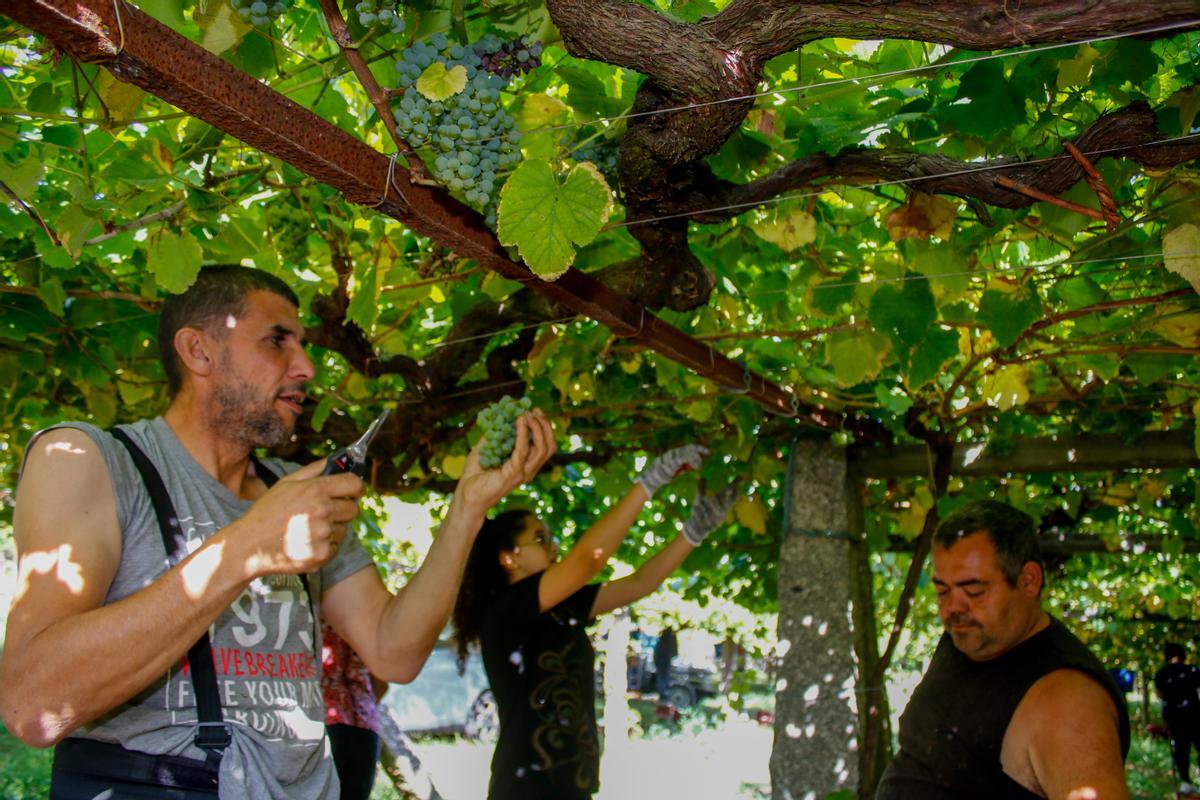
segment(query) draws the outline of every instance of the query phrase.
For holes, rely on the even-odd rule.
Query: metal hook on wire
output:
[[[114,58],[122,53],[126,44],[126,37],[120,7],[122,0],[112,0],[117,27],[119,34],[119,41],[117,49],[112,55]]]
[[[385,185],[383,189],[382,195],[379,200],[373,203],[363,203],[364,207],[373,208],[377,208],[383,204],[388,198],[389,189],[393,184],[393,177],[397,159],[399,152],[397,151],[390,157]]]

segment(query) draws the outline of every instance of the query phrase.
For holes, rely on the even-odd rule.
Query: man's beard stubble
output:
[[[273,407],[273,403],[264,407],[256,397],[253,386],[239,380],[235,375],[231,376],[216,389],[215,397],[218,407],[215,423],[221,436],[240,442],[250,448],[268,448],[282,446],[290,440],[293,430],[280,416]]]

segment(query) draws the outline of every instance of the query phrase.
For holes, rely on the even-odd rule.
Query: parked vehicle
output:
[[[682,653],[673,659],[670,687],[665,698],[659,701],[678,708],[690,707],[705,697],[715,696],[719,690],[719,674],[712,659],[706,661],[692,653]],[[628,675],[629,689],[643,693],[654,693],[656,689],[656,672],[652,653],[658,637],[642,633],[630,640],[634,651],[629,658]]]
[[[392,685],[381,700],[392,712],[402,731],[408,734],[462,734],[471,739],[494,740],[498,733],[498,715],[493,695],[488,685],[481,657],[475,652],[470,653],[463,675],[458,675],[455,650],[447,644],[441,644],[434,649],[418,677],[410,683]]]
[[[447,642],[442,642],[434,649],[418,677],[410,684],[393,684],[382,699],[403,732],[410,735],[452,734],[483,741],[494,741],[498,734],[498,710],[487,680],[481,657],[476,650],[469,654],[463,675],[458,675],[455,649]],[[672,670],[672,684],[666,697],[659,700],[677,708],[689,708],[703,698],[718,694],[719,677],[714,664],[707,664],[693,656],[676,656]],[[655,637],[643,634],[632,639],[633,652],[628,660],[628,684],[631,691],[653,694],[656,686],[653,653]],[[597,672],[597,689],[603,677]]]

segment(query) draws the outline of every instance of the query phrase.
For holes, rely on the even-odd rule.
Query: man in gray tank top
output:
[[[555,449],[550,425],[539,411],[519,419],[516,451],[500,469],[483,470],[472,453],[437,538],[419,571],[399,594],[391,595],[348,525],[357,514],[363,481],[352,473],[322,476],[324,461],[303,467],[268,461],[267,470],[286,476],[269,488],[250,457],[256,448],[278,446],[291,437],[314,366],[304,351],[296,295],[271,275],[242,267],[204,268],[190,290],[165,301],[158,336],[172,401],[163,416],[124,427],[161,476],[187,543],[187,557],[170,564],[146,488],[126,450],[109,433],[84,424],[63,424],[37,434],[29,444],[17,495],[14,528],[19,554],[19,588],[10,613],[0,677],[0,712],[8,729],[34,747],[81,739],[138,754],[204,761],[207,754],[196,746],[197,704],[185,654],[207,632],[210,636],[220,705],[233,737],[218,765],[220,798],[336,798],[339,788],[324,740],[319,618],[323,618],[361,655],[371,672],[388,681],[408,682],[419,672],[448,618],[470,547],[489,507],[534,475]]]

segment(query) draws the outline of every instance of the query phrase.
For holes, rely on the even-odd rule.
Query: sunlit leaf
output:
[[[1167,233],[1163,238],[1163,254],[1166,267],[1185,278],[1196,290],[1200,292],[1200,228],[1191,223],[1183,223]]]
[[[200,245],[190,233],[176,234],[169,231],[164,231],[150,240],[147,250],[147,262],[158,284],[167,291],[175,294],[182,293],[194,282],[201,266],[202,254]]]
[[[571,168],[564,181],[560,182],[550,164],[544,161],[529,160],[522,163],[509,178],[501,192],[497,231],[502,243],[516,247],[529,267],[543,279],[552,280],[564,273],[573,262],[576,246],[588,243],[596,236],[612,210],[612,195],[602,175],[591,163],[578,164]]]
[[[419,93],[431,101],[442,101],[463,91],[468,80],[466,68],[460,64],[447,70],[444,62],[434,60],[422,73],[416,83],[416,88]]]

